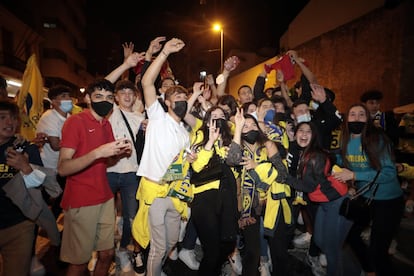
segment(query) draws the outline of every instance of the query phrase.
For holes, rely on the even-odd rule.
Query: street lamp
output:
[[[222,26],[218,23],[217,23],[213,25],[213,30],[217,32],[220,32],[220,71],[224,70],[223,69],[223,30]]]

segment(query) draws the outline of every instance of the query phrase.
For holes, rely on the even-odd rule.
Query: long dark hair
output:
[[[211,118],[211,113],[216,110],[219,109],[223,111],[223,114],[226,114],[224,110],[221,108],[217,106],[212,106],[206,113],[203,119],[203,123],[199,130],[197,131],[202,131],[203,133],[203,140],[200,142],[194,145],[194,148],[199,148],[197,147],[203,146],[208,142],[209,138],[209,125]],[[225,127],[220,129],[221,137],[224,146],[229,146],[231,143],[232,139],[232,135],[230,129],[230,128],[227,123]],[[226,122],[228,123],[227,119]]]
[[[341,151],[342,159],[344,163],[345,167],[349,168],[349,163],[346,157],[347,155],[347,148],[350,138],[351,134],[348,127],[348,120],[349,112],[352,108],[357,107],[362,107],[364,110],[367,118],[367,122],[364,127],[361,134],[361,140],[362,152],[367,155],[370,166],[376,170],[381,170],[381,158],[387,153],[393,159],[394,157],[391,148],[391,143],[390,141],[382,129],[375,126],[370,118],[370,114],[367,108],[364,104],[353,104],[347,110],[344,122],[342,126],[341,143]]]
[[[320,146],[319,139],[316,126],[311,122],[300,122],[295,129],[295,137],[298,130],[301,126],[306,124],[309,125],[312,133],[310,142],[309,142],[308,146],[306,146],[301,156],[299,161],[298,172],[299,174],[303,174],[304,168],[305,167],[307,162],[317,162],[324,159],[329,158],[329,154]]]

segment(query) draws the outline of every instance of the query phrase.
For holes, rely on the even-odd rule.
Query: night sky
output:
[[[212,71],[219,67],[219,52],[207,51],[220,48],[220,35],[212,31],[212,24],[218,21],[223,25],[224,33],[224,58],[233,49],[254,52],[263,57],[271,57],[277,54],[279,50],[279,38],[286,30],[290,22],[309,0],[185,0],[167,1],[163,0],[151,1],[133,1],[119,0],[115,6],[112,1],[102,1],[99,6],[92,5],[91,1],[87,1],[88,26],[100,25],[119,35],[121,42],[134,41],[136,51],[145,51],[150,41],[157,36],[176,37],[183,39],[186,44],[184,54],[193,66],[190,70],[198,70],[205,69]],[[90,68],[97,73],[104,74],[122,58],[122,49],[118,41],[109,41],[108,37],[97,38],[90,36],[93,40],[89,45],[95,43],[101,46],[90,49]],[[114,57],[108,57],[111,61],[100,59],[96,55],[108,53]],[[180,70],[173,67],[174,73]],[[91,33],[95,32],[91,27]]]

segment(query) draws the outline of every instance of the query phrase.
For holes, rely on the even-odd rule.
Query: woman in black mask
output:
[[[286,225],[291,221],[290,209],[287,202],[286,197],[290,196],[290,188],[283,183],[287,175],[287,169],[283,163],[275,143],[269,140],[259,127],[257,120],[251,115],[243,115],[243,111],[237,111],[235,118],[236,126],[233,141],[230,147],[227,159],[229,165],[241,167],[241,200],[239,226],[244,237],[245,244],[242,275],[255,275],[259,264],[261,254],[260,249],[261,243],[260,238],[263,234],[260,230],[262,216],[264,215],[265,234],[269,236],[269,243],[273,267],[275,275],[286,275],[287,271],[286,265],[288,256],[287,250]]]
[[[237,196],[236,183],[233,172],[225,162],[228,146],[230,145],[232,137],[230,129],[230,123],[226,118],[224,110],[216,106],[209,109],[204,116],[202,125],[193,137],[191,145],[192,151],[197,154],[197,158],[191,163],[192,173],[190,181],[193,186],[194,198],[191,204],[191,218],[196,228],[199,239],[203,249],[203,255],[197,275],[219,275],[221,266],[226,261],[227,257],[234,249],[237,235]]]
[[[348,236],[348,241],[361,263],[362,269],[369,275],[395,275],[388,252],[391,241],[398,228],[403,212],[403,194],[396,173],[391,144],[382,129],[375,127],[370,119],[369,111],[364,105],[356,104],[349,107],[342,133],[342,146],[341,153],[343,168],[342,172],[335,173],[334,177],[342,181],[350,181],[357,190],[373,180],[379,170],[375,183],[379,185],[374,193],[374,187],[362,194],[362,198],[373,198],[370,205],[371,221],[361,222],[355,222]],[[368,248],[361,238],[361,232],[371,224],[371,234]]]

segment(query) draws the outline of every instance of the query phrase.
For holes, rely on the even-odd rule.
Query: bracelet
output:
[[[168,57],[168,56],[162,49],[161,53],[166,57]]]

